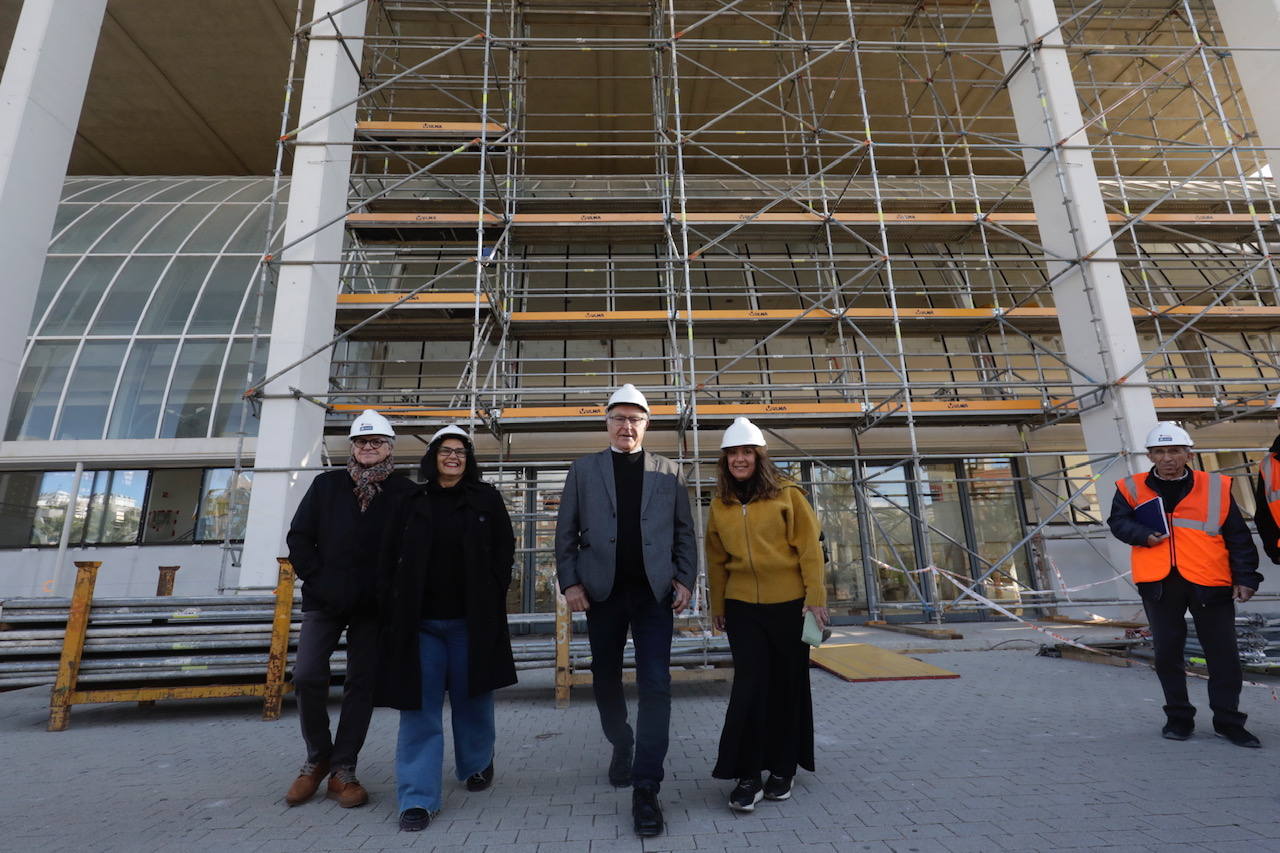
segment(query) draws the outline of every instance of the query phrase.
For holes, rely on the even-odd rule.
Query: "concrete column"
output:
[[[1157,420],[1145,370],[1136,370],[1123,385],[1110,385],[1140,362],[1141,353],[1113,243],[1107,242],[1110,231],[1066,53],[1053,0],[989,0],[999,43],[1020,48],[1001,50],[1002,64],[1010,77],[1008,89],[1024,159],[1048,275],[1056,278],[1052,287],[1067,359],[1074,367],[1075,394],[1082,394],[1099,385],[1106,387],[1102,403],[1079,415],[1087,451],[1091,454],[1125,453],[1125,458],[1101,475],[1097,488],[1102,514],[1108,513],[1116,479],[1149,467],[1145,457],[1144,436]],[[1111,557],[1120,568],[1128,565],[1128,547],[1116,542]],[[1053,258],[1079,259],[1093,251],[1089,261],[1074,265]],[[1024,51],[1022,45],[1034,45],[1043,38],[1043,46]],[[1068,583],[1090,579],[1079,575],[1067,578]]]
[[[339,265],[345,227],[340,217],[347,207],[351,145],[307,143],[349,141],[354,137],[356,110],[354,104],[332,113],[298,134],[284,237],[286,246],[331,220],[338,220],[283,252],[279,276],[266,372],[273,375],[332,339],[339,282]],[[360,61],[367,8],[361,2],[316,25],[308,54],[300,110],[299,127],[327,114],[358,95],[358,73],[347,53]],[[285,555],[284,537],[291,517],[315,472],[289,473],[255,472],[239,576],[240,587],[274,587],[278,572],[276,558]],[[263,468],[294,468],[322,464],[324,410],[305,400],[267,399],[263,403],[254,465]],[[331,357],[323,353],[286,372],[264,390],[269,394],[287,393],[291,387],[310,392],[327,389]],[[347,0],[315,0],[315,21],[344,6]],[[346,49],[333,35],[342,34]]]
[[[1271,148],[1267,153],[1273,179],[1280,183],[1280,111],[1274,108],[1275,92],[1272,88],[1280,78],[1280,0],[1214,0],[1218,17],[1228,45],[1232,48],[1263,48],[1267,50],[1233,50],[1232,56],[1259,139],[1249,141],[1250,146],[1258,144]]]
[[[23,3],[0,88],[0,258],[4,259],[5,310],[0,313],[0,428],[7,423],[35,300],[105,10],[107,0],[48,0]]]

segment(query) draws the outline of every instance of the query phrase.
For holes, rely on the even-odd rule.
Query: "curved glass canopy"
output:
[[[255,359],[260,368],[265,361],[275,291],[273,277],[259,275],[273,187],[271,178],[79,177],[66,179],[33,316],[23,364],[5,436],[6,440],[188,438],[234,435],[240,430],[241,391],[246,387],[255,326],[259,329]],[[256,435],[257,421],[250,411],[244,429]],[[271,246],[278,245],[282,226],[278,222]]]

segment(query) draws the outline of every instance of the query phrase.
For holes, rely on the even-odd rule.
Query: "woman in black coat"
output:
[[[402,710],[395,758],[401,830],[424,830],[442,806],[443,704],[445,691],[449,692],[457,778],[472,792],[486,789],[494,776],[494,690],[517,681],[506,617],[506,594],[512,577],[514,538],[509,514],[498,490],[480,479],[471,442],[465,432],[451,425],[434,434],[422,462],[424,485],[400,503],[389,527],[380,562],[382,607],[387,621],[376,692],[376,704]]]

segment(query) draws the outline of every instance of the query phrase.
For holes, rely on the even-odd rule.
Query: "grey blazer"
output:
[[[606,599],[612,591],[616,565],[616,490],[610,448],[582,457],[571,463],[559,507],[555,539],[558,580],[562,591],[581,582],[590,600]],[[697,568],[696,543],[687,486],[676,462],[645,450],[641,503],[644,569],[656,599],[663,602],[671,593],[673,579],[693,590]]]

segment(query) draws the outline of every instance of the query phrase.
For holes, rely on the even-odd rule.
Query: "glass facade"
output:
[[[70,510],[67,546],[221,542],[229,532],[231,541],[242,541],[253,472],[243,471],[237,479],[233,469],[191,469],[110,469],[82,471],[78,486],[73,471],[13,471],[0,473],[0,548],[52,547],[59,546]]]
[[[259,262],[266,240],[271,180],[266,178],[129,178],[67,178],[59,207],[12,411],[5,432],[5,440],[187,438],[227,436],[237,434],[258,306]],[[264,284],[256,363],[265,362],[275,282],[269,275]],[[256,435],[257,419],[249,411],[245,430]]]

